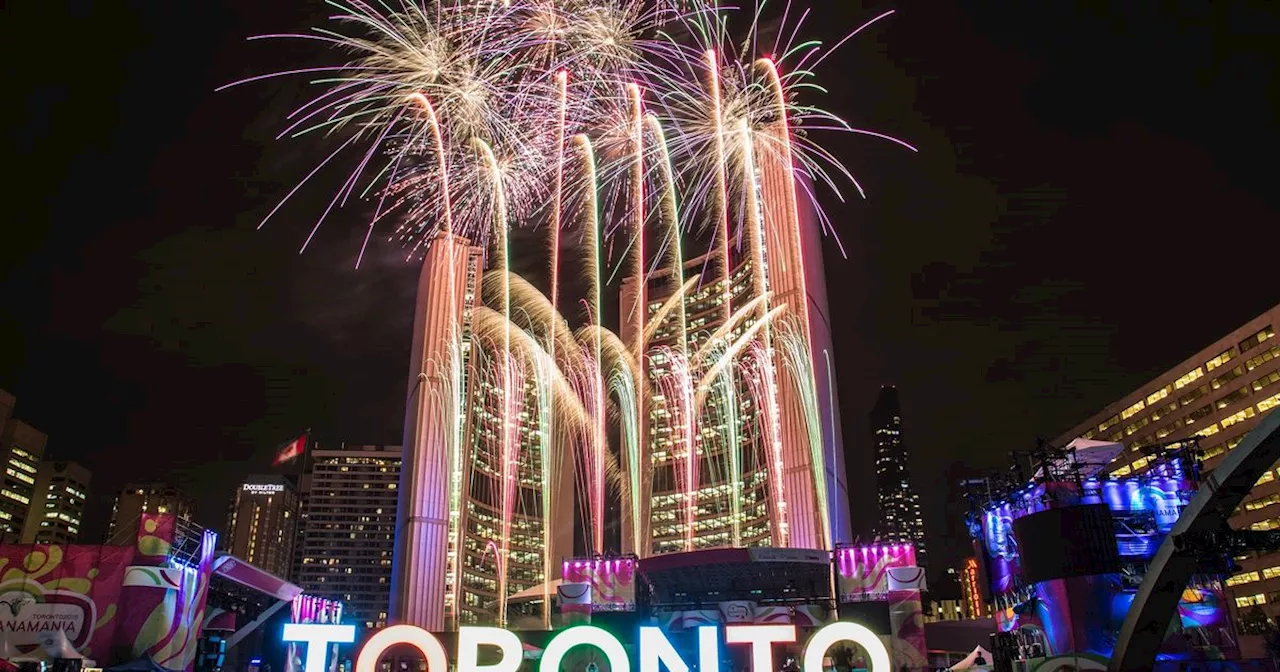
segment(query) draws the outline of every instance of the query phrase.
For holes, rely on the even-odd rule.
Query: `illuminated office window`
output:
[[[1228,383],[1238,377],[1244,374],[1245,370],[1243,366],[1238,366],[1214,379],[1211,384],[1215,390],[1220,389]]]
[[[1234,403],[1250,396],[1251,392],[1249,387],[1245,386],[1224,396],[1215,402],[1216,409],[1222,410]]]
[[[1149,424],[1151,418],[1147,417],[1140,418],[1140,420],[1125,427],[1124,431],[1127,436],[1131,435]]]
[[[1225,585],[1230,586],[1235,586],[1255,582],[1262,579],[1258,571],[1240,573],[1226,579]]]
[[[1273,327],[1268,326],[1247,338],[1239,343],[1239,348],[1242,353],[1259,345],[1274,337],[1275,333]]]
[[[1180,408],[1179,402],[1176,401],[1164,406],[1154,408],[1151,414],[1151,421],[1155,422],[1172,415]]]
[[[1243,421],[1256,415],[1256,412],[1252,406],[1250,406],[1232,415],[1222,419],[1220,422],[1222,427],[1225,428]]]
[[[1254,595],[1247,596],[1243,596],[1235,598],[1236,605],[1241,608],[1258,605],[1266,604],[1267,600],[1264,594],[1259,593]]]
[[[1207,405],[1193,411],[1184,418],[1184,422],[1189,425],[1194,423],[1212,414],[1212,406]]]
[[[1173,385],[1168,385],[1149,395],[1146,399],[1147,406],[1149,406],[1167,397],[1173,392]]]
[[[1259,378],[1251,382],[1251,386],[1254,391],[1262,391],[1263,389],[1280,381],[1280,371],[1275,371],[1268,375]]]
[[[1205,368],[1207,371],[1211,371],[1227,362],[1232,358],[1232,354],[1230,350],[1227,350],[1205,363]]]
[[[1244,503],[1244,509],[1247,511],[1257,511],[1274,505],[1280,502],[1280,494],[1273,494],[1267,496],[1261,497]],[[1268,474],[1272,473],[1270,470]]]
[[[1196,436],[1206,437],[1214,435],[1220,430],[1217,424],[1213,423],[1201,428],[1196,432]]]
[[[1201,397],[1209,393],[1210,389],[1208,385],[1203,385],[1179,397],[1179,404],[1182,406],[1186,406],[1192,403]]]
[[[1175,389],[1181,389],[1196,380],[1202,377],[1204,373],[1200,368],[1196,368],[1175,381],[1174,385]]]
[[[1276,345],[1246,361],[1246,368],[1252,370],[1279,356],[1280,356],[1280,345]]]

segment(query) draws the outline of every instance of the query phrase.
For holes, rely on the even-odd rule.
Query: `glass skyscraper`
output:
[[[903,437],[901,408],[897,389],[892,386],[883,386],[870,416],[870,426],[875,447],[877,496],[880,518],[876,532],[882,542],[914,543],[918,565],[927,566],[923,524],[918,494],[912,485],[907,452]]]

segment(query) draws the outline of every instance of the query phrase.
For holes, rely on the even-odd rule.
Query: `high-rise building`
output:
[[[291,566],[288,578],[291,582],[298,583],[302,568],[303,552],[308,517],[312,475],[309,468],[309,454],[303,458],[308,460],[298,481],[298,520],[295,529]]]
[[[22,543],[72,544],[77,542],[82,525],[84,510],[91,478],[89,470],[76,462],[64,461],[43,461],[39,464],[31,506],[31,511],[26,520],[22,537]]]
[[[294,548],[299,520],[299,496],[293,485],[286,477],[278,475],[255,475],[247,478],[235,491],[228,518],[225,542],[228,552],[263,570],[283,578],[292,574]]]
[[[300,549],[295,550],[302,558],[296,582],[310,594],[343,601],[348,620],[366,628],[381,628],[388,622],[393,550],[395,545],[397,505],[402,457],[400,446],[347,445],[337,449],[323,449],[317,444],[310,452],[311,473],[306,521]]]
[[[447,184],[437,231],[427,233],[417,298],[405,425],[405,448],[392,595],[394,620],[434,630],[481,622],[507,623],[510,596],[540,590],[545,597],[564,557],[619,551],[648,554],[753,544],[822,550],[851,539],[817,217],[800,196],[786,115],[776,115],[741,131],[733,152],[705,165],[708,190],[690,200],[701,213],[679,209],[673,171],[647,170],[639,150],[625,207],[599,207],[596,186],[577,182],[598,179],[592,143],[577,136],[570,157],[575,184],[549,197],[547,293],[512,271],[507,221],[494,227],[483,250],[454,235]],[[631,280],[624,280],[620,327],[612,332],[603,312],[610,280],[602,232],[612,232]],[[707,245],[685,264],[681,225],[704,221],[715,235],[688,238]],[[783,91],[776,69],[766,59],[753,70],[766,92]],[[571,231],[582,247],[570,255],[560,232]],[[495,217],[506,219],[505,198],[495,198]],[[631,135],[641,149],[650,133]],[[546,623],[550,599],[540,601]]]
[[[923,610],[924,622],[929,623],[963,620],[972,616],[966,615],[964,601],[953,599],[943,599],[939,600],[931,600]]]
[[[545,463],[544,432],[539,431],[539,416],[530,400],[534,381],[507,375],[511,370],[494,347],[502,336],[493,332],[494,312],[481,306],[484,251],[459,238],[443,236],[433,241],[423,262],[413,345],[405,449],[399,501],[401,525],[395,540],[397,549],[392,607],[399,620],[435,629],[501,621],[505,596],[546,583],[549,569],[558,571],[560,558],[573,556],[573,482],[561,482],[557,489],[570,495],[559,499],[550,518],[561,522],[553,527],[544,526],[546,503],[540,477],[545,472],[571,476],[569,469]],[[519,389],[509,396],[502,392],[509,385]]]
[[[10,418],[5,423],[0,435],[0,457],[4,462],[5,473],[0,493],[0,539],[12,542],[20,542],[33,502],[36,498],[36,479],[48,436],[24,422]]]
[[[777,435],[769,431],[778,409],[755,403],[752,385],[768,385],[757,376],[773,376],[773,362],[761,348],[748,353],[752,366],[737,372],[725,370],[725,378],[709,395],[713,398],[700,413],[687,410],[696,403],[694,387],[712,369],[716,359],[697,355],[717,331],[731,323],[725,307],[751,301],[754,269],[749,261],[738,265],[731,274],[730,304],[724,302],[725,279],[716,280],[684,289],[684,299],[663,310],[669,299],[715,260],[707,254],[685,261],[678,277],[670,267],[645,276],[645,320],[636,319],[635,304],[640,287],[635,275],[625,278],[621,294],[621,341],[633,348],[644,330],[649,329],[649,356],[645,358],[647,381],[654,391],[643,428],[649,464],[648,502],[638,502],[641,547],[633,551],[643,556],[709,548],[786,545],[785,518],[776,507],[781,479],[770,480],[770,463],[781,456],[770,451]],[[738,337],[754,323],[758,315],[751,314],[729,332]],[[692,442],[694,461],[686,447]]]
[[[115,500],[107,538],[111,543],[126,543],[137,535],[139,522],[143,513],[167,513],[188,521],[192,519],[194,508],[193,500],[187,495],[173,486],[161,483],[131,483],[124,486],[119,490]]]
[[[923,523],[918,495],[911,478],[907,452],[902,435],[902,416],[898,392],[894,386],[883,386],[870,415],[870,426],[875,453],[877,496],[880,516],[876,532],[881,540],[889,542],[912,543],[916,549],[917,564],[927,566]]]
[[[5,426],[11,417],[13,409],[16,404],[16,397],[4,390],[0,389],[0,441],[6,434]],[[13,507],[0,504],[0,526],[0,540],[7,538],[12,539],[12,525]],[[0,451],[7,451],[7,445],[0,446]]]
[[[640,470],[648,500],[634,504],[642,555],[718,547],[759,545],[822,548],[850,538],[842,440],[838,423],[820,244],[812,211],[798,202],[789,152],[763,151],[755,159],[758,168],[747,207],[745,240],[686,261],[669,253],[681,244],[677,236],[668,239],[666,268],[625,279],[620,296],[620,336],[644,370],[653,403],[642,411]],[[787,134],[785,124],[763,130],[764,135]],[[777,148],[788,144],[774,138]]]
[[[16,397],[0,389],[0,456],[5,462],[5,475],[0,492],[0,539],[12,543],[73,543],[78,539],[90,477],[89,471],[77,463],[62,461],[42,461],[48,436],[24,422],[12,418]]]
[[[771,306],[786,306],[786,311],[773,321],[776,327],[791,330],[794,337],[775,346],[776,394],[780,408],[783,460],[791,531],[789,546],[823,548],[852,541],[842,435],[834,368],[834,350],[823,262],[821,225],[811,202],[800,193],[813,193],[813,186],[793,164],[791,128],[786,118],[778,118],[759,132],[768,141],[753,154],[759,169],[757,184],[764,253],[762,283],[755,292],[768,291]]]
[[[1158,455],[1144,455],[1140,447],[1198,436],[1208,473],[1259,423],[1263,416],[1280,405],[1280,320],[1280,304],[1231,332],[1061,435],[1053,444],[1061,447],[1078,437],[1122,443],[1126,448],[1108,469],[1114,478],[1144,471]],[[1244,610],[1258,604],[1272,619],[1280,615],[1280,553],[1254,554],[1236,559],[1243,571],[1225,581],[1236,610]],[[1230,521],[1235,529],[1280,530],[1280,471],[1270,471],[1257,483]]]

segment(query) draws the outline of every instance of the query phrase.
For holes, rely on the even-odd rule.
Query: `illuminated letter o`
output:
[[[523,656],[522,642],[514,632],[493,627],[462,626],[457,633],[457,672],[517,672]],[[499,649],[502,655],[500,662],[490,665],[482,665],[478,664],[479,648],[483,643]]]
[[[807,643],[803,656],[803,672],[823,672],[823,660],[829,648],[835,643],[841,641],[851,641],[866,649],[870,658],[870,671],[875,672],[889,672],[891,665],[889,654],[882,641],[870,629],[858,624],[847,622],[835,622],[824,626],[813,635]]]
[[[586,645],[594,646],[602,652],[609,663],[610,672],[630,672],[630,664],[624,648],[617,638],[601,628],[594,626],[584,625],[570,628],[561,632],[549,642],[542,655],[538,672],[560,672],[560,667],[567,652],[574,647]],[[358,669],[354,672],[373,672]]]
[[[449,668],[445,651],[439,641],[429,632],[419,627],[407,625],[396,625],[381,630],[367,641],[357,657],[354,672],[376,672],[378,660],[385,651],[394,646],[405,644],[415,647],[424,655],[427,663],[427,672],[447,672]]]

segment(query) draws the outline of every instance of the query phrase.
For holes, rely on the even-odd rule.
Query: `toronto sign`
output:
[[[523,659],[523,645],[516,632],[494,627],[463,626],[457,632],[456,672],[517,672]],[[363,645],[356,658],[354,672],[376,672],[378,660],[392,648],[406,646],[416,648],[427,661],[426,672],[449,672],[446,651],[438,638],[427,630],[412,625],[395,625],[377,632]],[[548,643],[541,656],[538,672],[559,672],[567,654],[577,647],[593,647],[602,654],[612,672],[633,672],[626,648],[618,637],[597,626],[581,625],[559,631]],[[801,672],[822,672],[827,651],[835,644],[845,642],[856,644],[865,650],[873,671],[887,672],[891,665],[887,649],[878,636],[865,626],[850,622],[833,622],[817,630],[806,643],[801,660]],[[724,627],[724,644],[750,646],[752,672],[774,672],[773,644],[795,643],[797,632],[795,625],[729,625]],[[283,641],[306,643],[304,672],[327,672],[326,658],[329,645],[354,643],[356,626],[327,624],[285,624]],[[680,655],[660,627],[644,626],[639,628],[637,651],[638,672],[659,672],[662,666],[669,672],[691,672],[691,667]],[[719,630],[716,626],[698,627],[697,672],[721,672]],[[479,658],[480,646],[494,647],[501,653],[498,662],[481,664]]]

